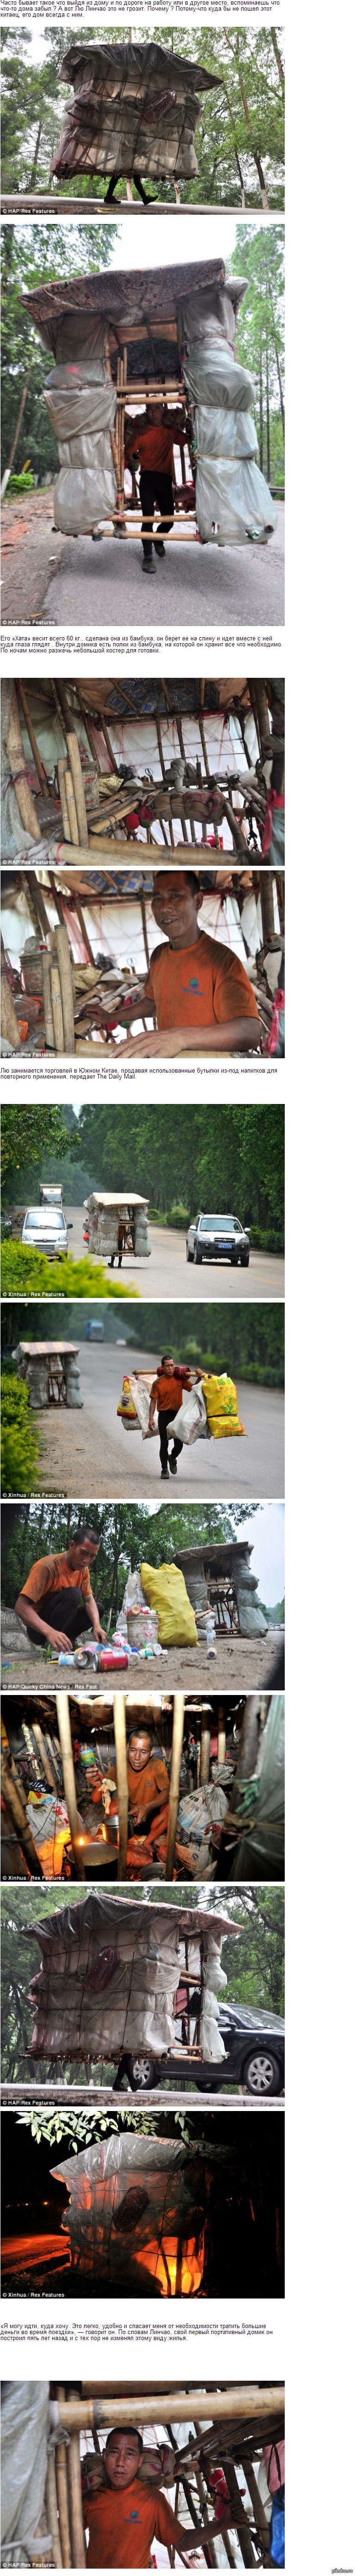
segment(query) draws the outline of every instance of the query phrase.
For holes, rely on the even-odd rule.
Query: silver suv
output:
[[[248,1267],[250,1255],[249,1229],[242,1226],[239,1220],[231,1214],[223,1215],[200,1213],[196,1221],[191,1223],[186,1238],[186,1262],[201,1266],[204,1259],[210,1263],[216,1260],[229,1260],[232,1266],[236,1266],[239,1261],[242,1267]]]

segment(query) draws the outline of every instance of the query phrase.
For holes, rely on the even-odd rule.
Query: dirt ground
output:
[[[26,623],[33,616],[40,617],[47,590],[54,573],[58,572],[67,540],[53,530],[53,488],[49,492],[30,495],[23,500],[4,501],[2,509],[1,552],[2,582],[2,623]]]
[[[195,1691],[199,1694],[218,1690],[236,1692],[258,1690],[272,1686],[273,1668],[281,1640],[279,1629],[269,1629],[266,1638],[247,1640],[237,1636],[233,1638],[225,1632],[216,1637],[216,1655],[210,1660],[202,1649],[191,1647],[187,1650],[169,1648],[164,1657],[153,1659],[150,1669],[159,1689]],[[60,1666],[56,1658],[34,1655],[4,1657],[1,1666],[3,1688],[18,1690],[40,1691],[71,1686],[70,1666]],[[148,1667],[143,1659],[133,1665],[138,1687],[144,1688]],[[79,1672],[80,1692],[93,1689],[90,1672],[88,1666]],[[101,1689],[110,1686],[113,1676],[109,1672],[101,1683]],[[74,1684],[75,1668],[73,1663],[72,1678]]]

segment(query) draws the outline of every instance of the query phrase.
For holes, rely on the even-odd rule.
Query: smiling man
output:
[[[90,2528],[86,2564],[93,2569],[111,2568],[150,2567],[152,2542],[156,2539],[169,2549],[172,2544],[187,2563],[196,2550],[196,2531],[184,2527],[179,2521],[165,2495],[155,2486],[139,2476],[143,2447],[142,2438],[136,2428],[129,2427],[109,2433],[102,2459],[88,2455],[84,2466],[89,2501],[83,2501],[84,2523]],[[224,2523],[210,2522],[208,2534],[209,2538],[219,2534]],[[229,2506],[226,2510],[225,2525],[233,2523],[233,2511]]]
[[[140,996],[142,1009],[154,1004],[158,1031],[189,1029],[191,1041],[221,1051],[221,1026],[225,1047],[231,1052],[247,1053],[260,1047],[261,1033],[257,1004],[250,980],[242,963],[226,945],[198,927],[203,898],[196,875],[192,871],[158,872],[151,906],[154,920],[165,934],[164,942],[153,950],[148,974]],[[131,1051],[139,1052],[141,1040],[130,1041]]]

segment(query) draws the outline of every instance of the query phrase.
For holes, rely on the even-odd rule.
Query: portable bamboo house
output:
[[[110,177],[109,197],[121,175],[126,178],[128,198],[132,197],[132,179],[145,201],[144,180],[171,180],[179,203],[179,179],[196,177],[198,167],[193,139],[205,94],[221,85],[217,76],[153,40],[148,43],[116,41],[112,44],[73,43],[65,54],[61,63],[60,80],[73,86],[75,103],[66,105],[59,145],[52,159],[50,175],[58,174],[63,179],[86,173]]]
[[[173,527],[170,514],[165,531],[170,543],[197,542],[237,545],[265,542],[277,526],[277,509],[256,461],[257,440],[253,418],[254,380],[235,360],[235,341],[239,306],[247,290],[247,279],[226,277],[224,261],[215,259],[141,271],[111,270],[66,281],[52,281],[21,298],[54,362],[43,395],[59,447],[60,471],[54,487],[54,524],[66,534],[100,536],[106,527],[138,539],[141,533],[134,470],[126,492],[124,425],[129,410],[135,416],[143,393],[146,407],[160,399],[168,409],[182,405],[181,424],[186,423],[187,454]]]
[[[208,885],[212,884],[220,860],[241,872],[252,863],[265,872],[264,893],[267,898],[269,868],[282,871],[284,858],[284,682],[246,678],[208,680],[140,678],[54,680],[42,675],[35,680],[1,682],[2,860],[11,862],[27,850],[33,863],[66,861],[93,870],[93,890],[104,887],[104,861],[127,866],[127,886],[136,884],[133,862],[151,877],[152,862],[168,851],[171,865],[188,847],[199,851]]]
[[[103,869],[101,864],[73,869],[59,850],[60,865],[1,872],[2,1036],[16,1049],[60,1055],[81,1054],[89,1044],[99,1053],[114,1053],[131,1038],[150,1036],[156,1025],[154,999],[144,999],[150,960],[160,941],[154,908],[158,871]],[[246,868],[238,875],[225,864],[216,870],[193,870],[199,892],[198,929],[239,959],[251,982],[257,1004],[264,1051],[273,1043],[279,988],[284,989],[283,881],[279,872]],[[159,1043],[169,1054],[189,1052],[192,1040],[188,1029],[168,1026],[159,1036]],[[101,1225],[102,1241],[109,1243],[108,1203]],[[224,1029],[220,1024],[220,1047],[225,1050]],[[144,1248],[142,1226],[139,1252]],[[94,843],[87,857],[93,861]],[[99,1249],[98,1235],[92,1248]]]
[[[144,2440],[137,2478],[141,2484],[148,2481],[170,2497],[180,2522],[186,2525],[186,2548],[191,2547],[194,2526],[199,2561],[201,2552],[207,2564],[254,2568],[270,2566],[270,2496],[267,2473],[271,2450],[284,2444],[284,2384],[262,2382],[217,2383],[213,2381],[135,2382],[89,2380],[75,2386],[45,2382],[6,2381],[2,2394],[3,2496],[4,2543],[7,2565],[19,2564],[19,2553],[33,2567],[43,2555],[43,2534],[49,2536],[48,2564],[79,2569],[86,2566],[85,2523],[82,2495],[82,2464],[99,2457],[109,2430],[136,2425]],[[226,2494],[233,2506],[233,2526],[220,2532],[217,2550],[207,2528],[214,2517],[214,2473],[223,2470]]]
[[[31,1698],[3,1695],[1,1773],[2,1805],[2,1876],[12,1878],[23,1874],[54,1879],[59,1875],[101,1882],[118,1874],[143,1881],[163,1874],[152,1844],[127,1840],[125,1822],[128,1806],[127,1752],[130,1734],[144,1729],[150,1735],[152,1750],[169,1768],[169,1809],[165,1875],[170,1878],[176,1866],[182,1879],[193,1850],[207,1852],[210,1875],[210,1838],[214,1815],[226,1824],[222,1837],[226,1875],[229,1857],[228,1811],[236,1834],[234,1784],[249,1778],[256,1770],[263,1731],[274,1706],[271,1694],[189,1696],[132,1689],[123,1694],[102,1693],[99,1687],[94,1696],[75,1691]],[[105,1786],[106,1780],[119,1784],[120,1835],[115,1813],[110,1826],[110,1808]],[[248,1874],[254,1876],[254,1848],[250,1841],[247,1857]],[[180,1843],[176,1861],[176,1832]]]

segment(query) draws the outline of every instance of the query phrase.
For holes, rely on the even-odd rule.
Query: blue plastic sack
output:
[[[285,2491],[284,2486],[273,2496],[272,2503],[271,2528],[270,2559],[272,2565],[281,2568],[285,2568]]]

